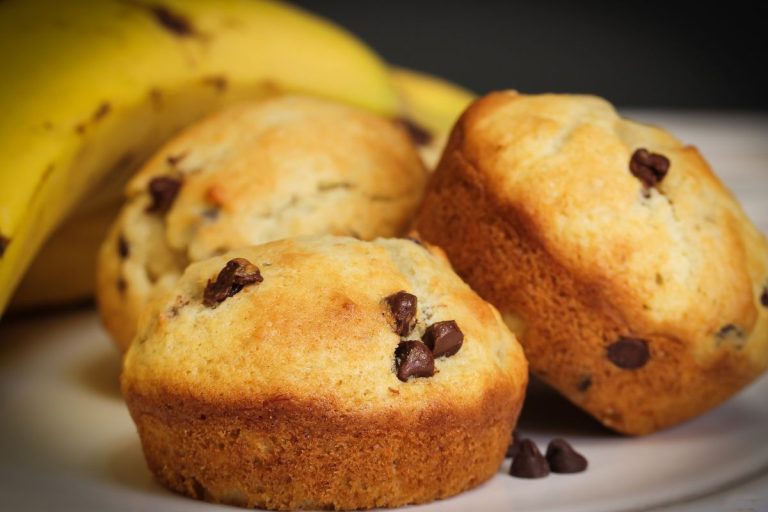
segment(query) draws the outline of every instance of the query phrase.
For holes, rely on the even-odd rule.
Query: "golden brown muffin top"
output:
[[[133,335],[136,316],[155,290],[170,287],[187,264],[236,248],[292,236],[334,234],[370,239],[380,236],[399,236],[404,232],[422,196],[427,174],[415,147],[400,124],[359,109],[316,98],[290,95],[239,104],[210,116],[183,131],[157,152],[127,185],[127,201],[102,248],[99,265],[99,299],[107,326],[120,345],[126,347]]]
[[[124,360],[123,389],[146,396],[166,394],[225,404],[261,403],[265,399],[304,399],[333,404],[338,411],[371,412],[386,410],[425,411],[441,406],[457,407],[478,402],[486,391],[502,382],[523,390],[527,379],[527,363],[513,334],[505,327],[496,309],[478,297],[452,270],[440,252],[407,239],[378,239],[372,242],[332,236],[285,240],[244,248],[190,265],[173,288],[153,303],[142,317],[138,334]],[[430,324],[453,319],[464,334],[463,346],[454,355],[435,358],[435,374],[430,377],[411,377],[403,383],[396,375],[395,351],[401,340],[419,340]],[[256,280],[220,302],[206,305],[206,287],[233,258],[243,258],[258,267],[261,281]],[[386,298],[402,290],[417,296],[417,323],[410,334],[402,337],[395,332],[395,321]]]
[[[483,179],[491,193],[523,214],[548,253],[567,269],[597,284],[608,283],[615,294],[611,299],[626,312],[633,311],[635,324],[653,325],[682,339],[709,340],[696,345],[695,350],[700,357],[710,356],[722,343],[739,345],[761,366],[768,364],[768,311],[760,302],[768,284],[768,244],[695,148],[682,143],[663,129],[622,118],[607,101],[591,96],[545,94],[528,96],[507,91],[490,94],[472,105],[459,122],[452,137],[461,143],[456,151]]]

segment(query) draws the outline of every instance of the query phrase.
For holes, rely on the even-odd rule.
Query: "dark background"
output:
[[[382,1],[300,0],[293,3],[331,19],[358,35],[391,63],[440,75],[479,93],[511,87],[523,92],[567,92],[599,94],[622,106],[768,110],[768,9],[765,3],[730,2],[664,3],[630,1],[596,2],[534,1],[512,2]]]

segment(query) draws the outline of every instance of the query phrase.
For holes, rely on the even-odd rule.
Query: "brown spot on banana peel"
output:
[[[4,254],[11,241],[11,239],[1,234],[0,235],[0,256],[1,258]]]
[[[159,5],[148,5],[146,6],[153,15],[156,21],[161,27],[177,37],[195,37],[198,33],[187,17],[176,12],[165,6]]]
[[[99,106],[94,113],[92,118],[92,122],[96,122],[100,120],[106,116],[111,110],[111,106],[109,102],[103,101]]]
[[[156,87],[152,87],[148,93],[149,97],[153,110],[158,111],[162,110],[163,104],[164,99],[162,90]]]
[[[31,197],[33,201],[38,196],[40,191],[48,180],[52,174],[55,168],[54,163],[50,163],[46,168],[37,183],[34,191]]]
[[[226,77],[221,75],[213,75],[202,78],[202,84],[213,87],[217,92],[221,93],[225,92],[228,86],[228,82]]]
[[[86,131],[89,124],[92,124],[97,122],[104,118],[111,110],[111,106],[109,102],[103,100],[99,105],[93,113],[88,121],[82,122],[75,125],[75,131],[80,135],[84,135]]]

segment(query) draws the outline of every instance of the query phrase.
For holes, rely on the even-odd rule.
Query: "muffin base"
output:
[[[472,407],[462,408],[436,403],[412,416],[399,411],[347,414],[327,403],[278,395],[256,401],[236,403],[213,403],[178,394],[159,392],[146,397],[125,389],[126,399],[140,436],[148,466],[161,484],[176,492],[211,502],[276,510],[305,509],[347,510],[398,506],[425,502],[451,496],[478,485],[493,476],[501,464],[523,401],[524,391],[501,385],[491,390]]]

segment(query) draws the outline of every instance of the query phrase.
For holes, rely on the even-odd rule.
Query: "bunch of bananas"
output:
[[[15,289],[14,308],[66,303],[91,296],[96,249],[120,203],[122,187],[129,175],[171,135],[202,116],[237,101],[288,92],[300,92],[335,99],[388,116],[406,118],[429,131],[438,145],[472,96],[460,88],[425,75],[390,68],[366,46],[339,27],[289,5],[266,0],[86,0],[55,1],[7,0],[0,2],[0,112],[0,275],[0,315],[6,310]]]

